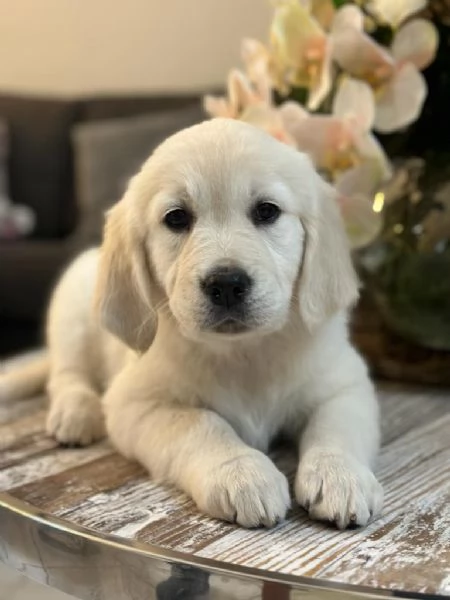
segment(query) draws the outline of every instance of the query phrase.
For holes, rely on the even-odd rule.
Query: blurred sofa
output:
[[[171,133],[205,119],[199,96],[95,97],[67,99],[34,97],[0,94],[0,119],[7,126],[9,147],[6,171],[11,202],[31,207],[35,215],[35,227],[30,237],[0,241],[0,356],[40,342],[46,306],[51,289],[63,268],[76,253],[100,241],[104,213],[110,205],[119,200],[128,180],[157,145]]]

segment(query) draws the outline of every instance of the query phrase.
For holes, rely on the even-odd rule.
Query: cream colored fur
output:
[[[364,525],[382,509],[382,490],[371,470],[379,442],[377,401],[363,361],[347,339],[347,312],[357,297],[357,283],[332,190],[316,173],[308,158],[253,127],[235,121],[216,119],[180,132],[161,145],[131,182],[125,196],[108,214],[103,247],[86,252],[68,269],[56,289],[49,312],[48,339],[51,366],[48,388],[51,399],[47,430],[61,442],[86,444],[103,436],[105,427],[113,443],[125,456],[140,461],[156,479],[173,483],[190,495],[204,513],[246,526],[273,525],[284,517],[291,502],[287,480],[266,454],[272,439],[283,431],[300,447],[294,498],[315,518],[333,521],[341,528],[353,523]],[[254,278],[246,334],[214,333],[207,323],[208,305],[199,282],[215,265],[237,264]],[[166,211],[184,203],[196,216],[190,233],[173,233],[162,222]],[[275,224],[255,228],[248,215],[257,198],[269,199],[283,210]]]

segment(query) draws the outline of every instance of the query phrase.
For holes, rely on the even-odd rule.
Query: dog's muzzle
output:
[[[248,329],[246,322],[247,305],[253,281],[243,269],[236,267],[220,267],[210,272],[201,282],[202,293],[207,297],[210,308],[210,316],[208,328],[220,333],[240,333]]]

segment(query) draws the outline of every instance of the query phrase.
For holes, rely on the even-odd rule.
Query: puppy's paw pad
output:
[[[226,462],[213,471],[210,476],[205,478],[205,487],[195,498],[200,509],[214,517],[237,523],[245,527],[251,528],[260,526],[271,527],[277,524],[283,520],[290,505],[288,483],[285,476],[279,471],[268,457],[257,451],[251,453]]]
[[[46,427],[47,433],[53,437],[62,444],[68,446],[85,446],[101,439],[105,436],[105,426],[99,398],[93,394],[83,394],[81,395],[69,393],[61,396],[53,400],[47,418]]]
[[[342,454],[335,454],[325,451],[310,451],[301,460],[296,477],[295,490],[297,502],[307,510],[311,518],[334,523],[341,529],[366,525],[373,516],[377,516],[381,512],[383,501],[383,489],[369,469],[348,455]]]

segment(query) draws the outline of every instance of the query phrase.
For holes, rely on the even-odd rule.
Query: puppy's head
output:
[[[250,125],[227,119],[215,119],[185,130],[168,139],[158,148],[131,182],[124,198],[110,212],[106,225],[97,290],[97,301],[105,326],[136,350],[144,351],[152,341],[159,312],[166,311],[177,323],[184,336],[194,338],[219,336],[223,339],[274,332],[286,325],[293,310],[299,311],[306,328],[312,330],[337,311],[348,307],[357,297],[357,285],[333,191],[317,174],[307,157]]]

